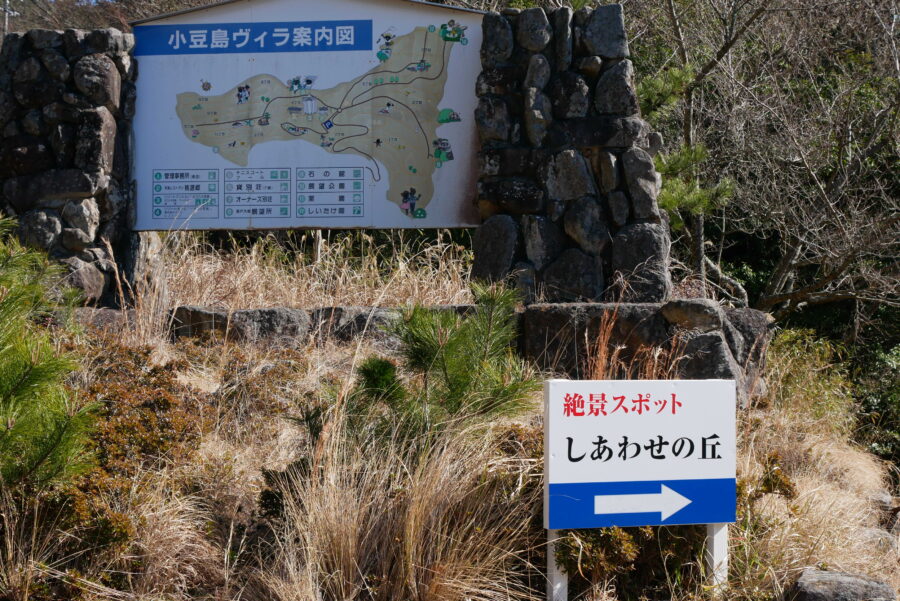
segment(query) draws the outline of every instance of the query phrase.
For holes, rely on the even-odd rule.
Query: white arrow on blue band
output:
[[[691,503],[692,501],[662,483],[660,493],[609,495],[598,495],[594,497],[594,514],[599,515],[642,513],[660,513],[660,521],[664,521]]]

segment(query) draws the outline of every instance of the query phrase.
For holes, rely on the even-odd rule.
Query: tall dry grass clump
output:
[[[162,262],[162,269],[170,305],[189,304],[235,309],[281,306],[290,307],[353,306],[400,306],[412,303],[428,305],[471,303],[467,275],[472,253],[453,241],[448,231],[439,231],[435,240],[426,242],[414,238],[406,232],[390,232],[384,241],[377,241],[371,233],[359,232],[317,240],[312,235],[301,240],[298,248],[289,249],[270,235],[248,245],[241,245],[226,252],[217,250],[195,234],[179,234],[168,239]]]
[[[359,231],[333,234],[312,231],[289,243],[282,237],[270,234],[251,242],[232,241],[231,248],[224,250],[210,243],[208,235],[194,232],[171,232],[164,235],[161,248],[150,263],[148,276],[137,290],[130,289],[128,282],[117,281],[121,304],[134,307],[125,316],[127,323],[120,333],[125,344],[166,346],[171,308],[181,305],[195,305],[226,310],[275,307],[312,308],[335,306],[369,306],[398,307],[413,304],[428,306],[472,303],[468,274],[472,258],[471,250],[456,242],[449,230],[438,230],[433,238],[398,230],[375,233]]]
[[[381,601],[406,601],[523,600],[541,597],[523,584],[524,555],[535,543],[532,523],[540,505],[539,462],[511,459],[499,454],[487,429],[450,429],[411,445],[405,435],[388,438],[378,433],[362,438],[347,434],[342,416],[336,415],[330,429],[308,453],[314,460],[307,473],[292,472],[279,482],[285,509],[274,565],[268,579],[278,600],[291,601],[370,599]]]

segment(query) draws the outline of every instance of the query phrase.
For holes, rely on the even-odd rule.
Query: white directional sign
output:
[[[309,227],[382,228],[462,227],[478,224],[474,201],[476,173],[475,82],[480,71],[481,13],[409,0],[330,0],[237,0],[137,23],[134,29],[140,74],[137,80],[134,177],[137,183],[136,230],[288,228]]]
[[[731,381],[582,381],[552,380],[545,383],[545,526],[551,530],[592,527],[727,523],[735,521],[736,497],[736,468],[735,383]]]

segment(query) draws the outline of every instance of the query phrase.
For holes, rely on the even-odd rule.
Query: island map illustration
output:
[[[326,89],[317,89],[318,74],[302,71],[284,80],[269,74],[257,74],[218,96],[186,91],[177,95],[176,111],[185,135],[193,142],[203,145],[237,166],[247,167],[253,146],[272,141],[294,141],[317,145],[331,154],[349,153],[363,157],[375,182],[388,176],[388,198],[410,217],[422,217],[434,193],[433,174],[455,158],[450,141],[437,135],[437,128],[442,124],[462,121],[460,115],[450,107],[440,107],[448,77],[448,66],[454,45],[468,45],[464,26],[451,20],[443,24],[417,27],[408,33],[397,35],[391,30],[382,33],[377,42],[377,65],[355,78]],[[384,174],[379,163],[388,171]]]

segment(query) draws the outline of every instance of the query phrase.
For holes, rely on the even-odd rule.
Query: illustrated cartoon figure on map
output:
[[[438,138],[432,141],[433,153],[436,160],[444,162],[453,160],[453,154],[449,140],[445,138]]]
[[[465,36],[465,31],[468,27],[458,23],[451,19],[446,24],[442,24],[440,28],[440,35],[443,40],[449,42],[460,42]]]
[[[395,29],[394,27],[390,27],[386,32],[382,33],[376,43],[381,45],[382,44],[388,47],[392,46],[395,38],[396,38]]]
[[[416,193],[416,189],[412,187],[408,190],[406,190],[401,193],[401,197],[402,201],[400,206],[406,215],[416,217],[416,204],[422,195]]]
[[[243,104],[249,101],[250,97],[250,85],[244,85],[237,88],[236,98],[237,96],[237,104]]]
[[[391,27],[385,32],[381,34],[376,43],[379,45],[379,50],[377,53],[377,57],[380,62],[386,62],[391,56],[393,51],[392,47],[396,36],[393,32],[395,27]]]
[[[286,81],[291,93],[299,93],[307,91],[311,89],[316,80],[315,76],[297,76]]]

